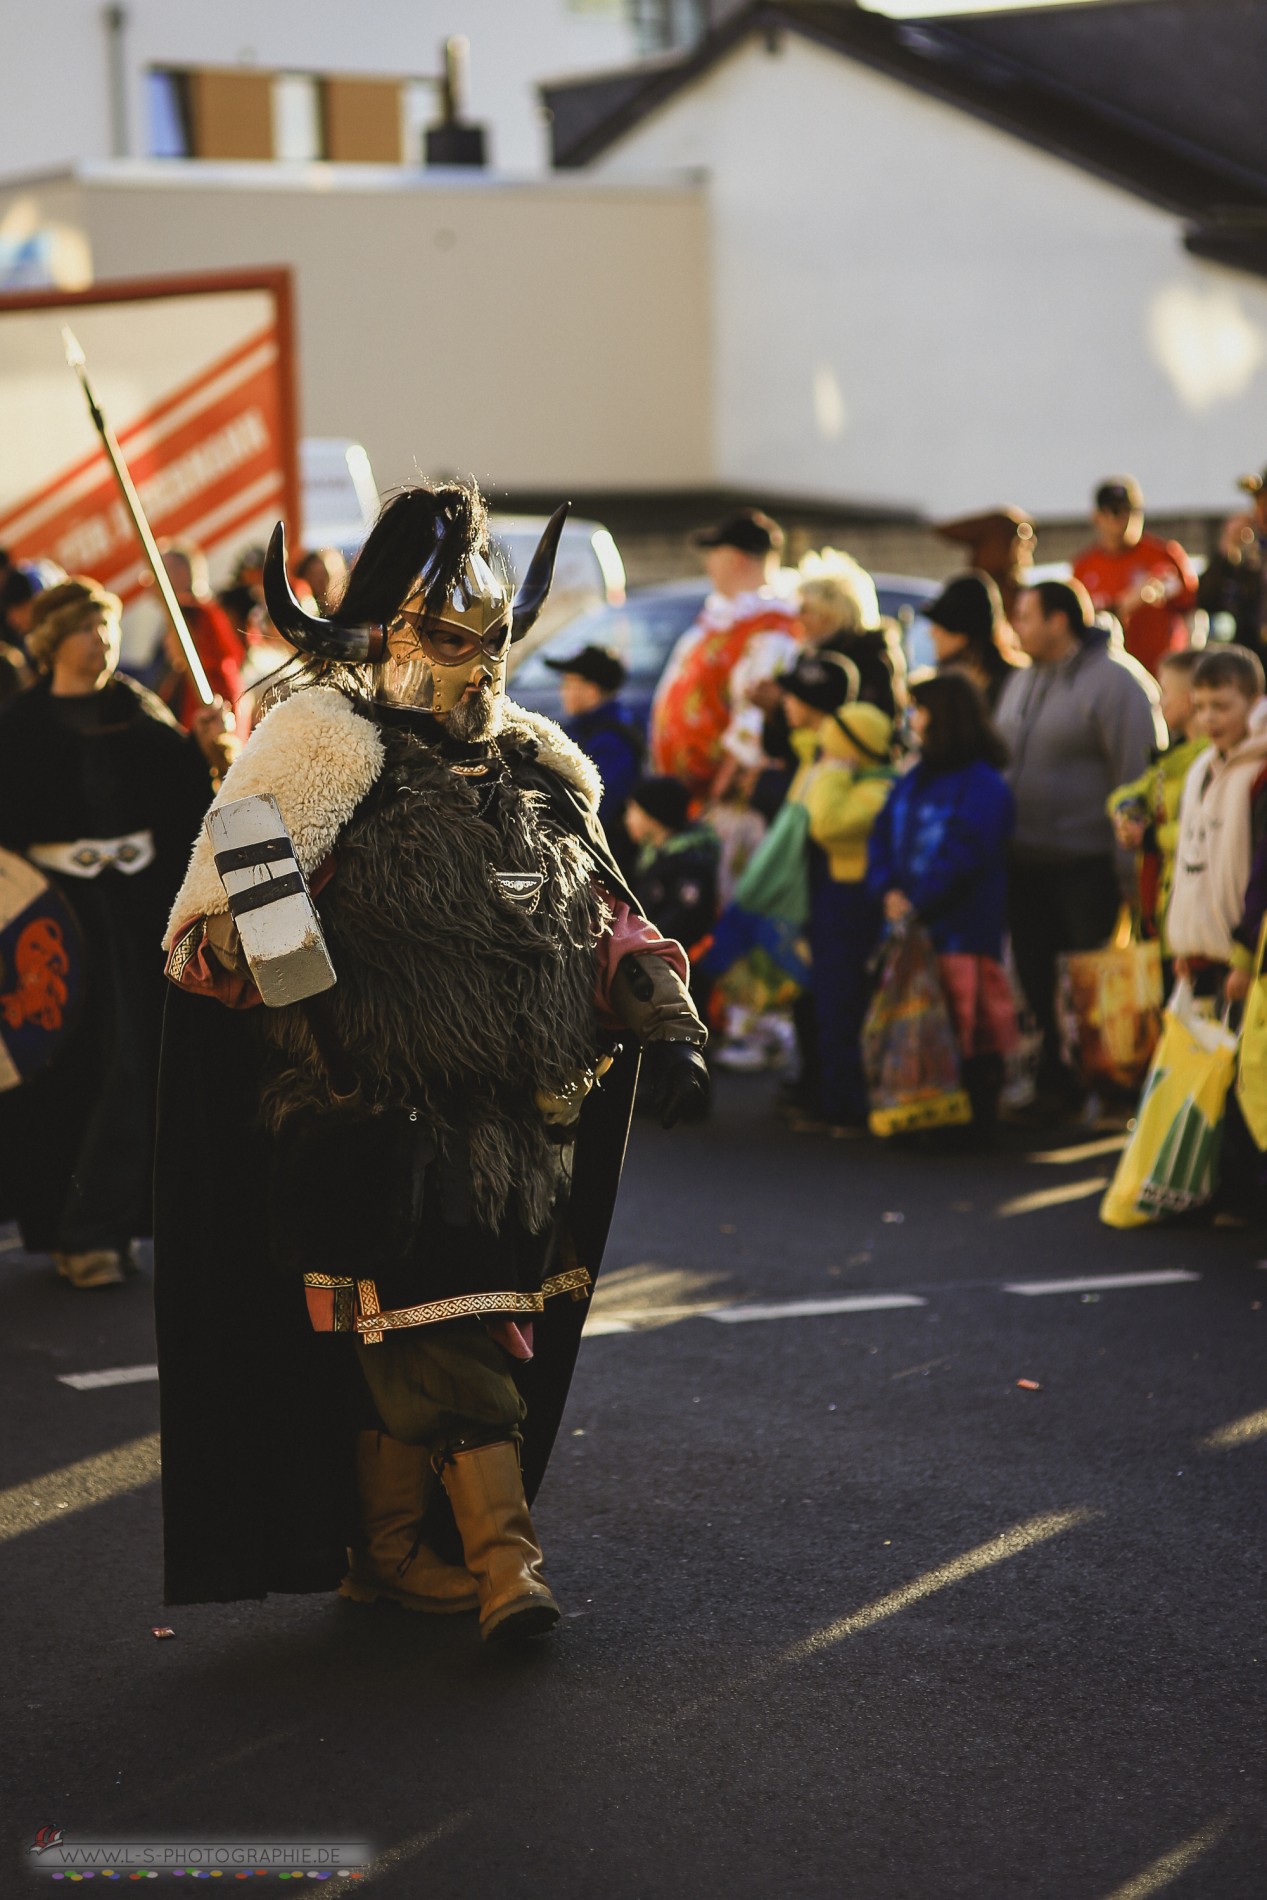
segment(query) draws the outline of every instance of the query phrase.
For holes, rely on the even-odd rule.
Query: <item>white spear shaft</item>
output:
[[[62,334],[67,362],[80,381],[93,423],[99,435],[125,504],[147,559],[169,620],[184,653],[195,688],[204,706],[213,705],[215,697],[169,578],[137,492],[114,434],[97,401],[88,378],[85,353],[69,327],[63,325]]]

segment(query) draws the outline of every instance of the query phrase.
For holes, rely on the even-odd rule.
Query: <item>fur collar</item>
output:
[[[381,773],[385,751],[379,730],[345,695],[330,687],[313,687],[291,694],[266,715],[225,777],[212,809],[252,794],[269,792],[276,798],[304,874],[309,876],[333,849],[338,836]],[[553,721],[505,702],[501,736],[535,746],[539,762],[569,783],[595,810],[602,795],[602,782],[594,765]],[[226,911],[227,899],[205,830],[198,832],[187,872],[174,904],[163,946],[167,950],[194,919]]]

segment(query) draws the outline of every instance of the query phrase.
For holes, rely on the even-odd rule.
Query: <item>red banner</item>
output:
[[[155,536],[193,540],[213,556],[218,547],[234,546],[243,529],[263,513],[283,514],[286,493],[279,333],[272,326],[249,337],[139,415],[126,420],[110,417]],[[89,573],[129,601],[141,591],[147,567],[103,452],[99,450],[66,468],[0,517],[0,542],[16,560],[50,557],[71,573]]]

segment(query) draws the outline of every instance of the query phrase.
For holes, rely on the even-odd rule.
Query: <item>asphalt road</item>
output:
[[[1114,1166],[1101,1137],[1009,1135],[990,1156],[917,1153],[790,1136],[772,1112],[765,1081],[725,1078],[715,1121],[698,1131],[637,1126],[615,1230],[562,1437],[535,1516],[565,1620],[557,1636],[511,1655],[481,1650],[472,1619],[431,1619],[315,1598],[164,1611],[160,1596],[155,1384],[73,1389],[58,1376],[152,1361],[147,1278],[89,1295],[61,1286],[47,1264],[1,1250],[0,1554],[7,1614],[0,1895],[68,1890],[27,1874],[26,1842],[42,1823],[109,1837],[370,1838],[380,1851],[369,1880],[335,1889],[434,1900],[830,1896],[834,1900],[1104,1900],[1164,1892],[1178,1900],[1255,1900],[1267,1893],[1263,1723],[1267,1236],[1172,1227],[1121,1236],[1098,1226],[1096,1185]],[[1197,1277],[1034,1294],[1006,1291],[1018,1283],[1168,1272]],[[839,1310],[875,1294],[911,1302]]]

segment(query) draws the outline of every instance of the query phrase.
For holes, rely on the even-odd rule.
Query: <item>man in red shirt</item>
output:
[[[1165,653],[1189,644],[1185,615],[1196,603],[1197,577],[1181,544],[1145,533],[1142,492],[1131,476],[1105,480],[1095,492],[1093,514],[1096,543],[1075,557],[1072,574],[1086,588],[1097,611],[1108,609],[1121,621],[1127,651],[1154,675]]]

